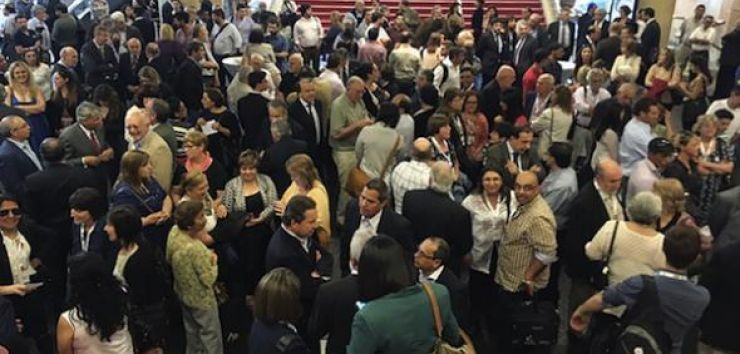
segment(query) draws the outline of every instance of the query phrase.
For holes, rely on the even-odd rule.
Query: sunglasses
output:
[[[20,216],[20,209],[18,208],[14,208],[12,209],[0,210],[0,217],[6,217],[10,215],[11,214],[14,216]]]

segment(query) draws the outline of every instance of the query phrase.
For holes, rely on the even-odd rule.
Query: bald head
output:
[[[622,175],[622,170],[620,165],[615,161],[609,158],[606,158],[601,160],[596,164],[595,177],[596,182],[601,190],[609,194],[617,193],[621,185]]]
[[[149,132],[150,124],[151,120],[149,111],[145,109],[141,108],[132,108],[127,114],[125,118],[125,126],[127,131],[134,141],[138,141],[142,139]]]
[[[77,65],[78,61],[78,53],[76,49],[72,47],[68,46],[61,49],[60,54],[60,59],[63,65],[69,68],[73,68]]]
[[[27,136],[23,137],[22,130],[27,124],[23,118],[15,115],[10,115],[0,120],[0,137],[7,138],[11,138],[17,141],[25,141],[30,135],[30,128]]]
[[[433,156],[432,151],[432,145],[430,141],[426,138],[420,137],[422,138],[418,138],[413,142],[411,154],[413,158],[417,161],[428,161],[432,160]]]
[[[536,198],[539,194],[539,180],[536,174],[532,172],[528,171],[523,171],[518,174],[516,178],[514,187],[517,200],[521,205],[527,204]]]
[[[63,146],[60,142],[59,139],[51,137],[43,140],[40,146],[40,150],[41,156],[46,162],[61,162],[64,156],[64,150]]]
[[[495,78],[499,85],[502,90],[506,89],[511,88],[516,79],[516,73],[513,67],[506,65],[502,65],[498,70]]]

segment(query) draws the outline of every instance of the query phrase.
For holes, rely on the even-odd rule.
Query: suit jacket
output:
[[[701,340],[706,344],[729,351],[740,351],[740,339],[738,335],[740,331],[740,320],[736,314],[740,311],[740,304],[737,300],[740,295],[740,280],[737,276],[740,271],[740,242],[736,242],[725,247],[715,250],[708,264],[704,267],[699,284],[707,288],[711,295],[711,300],[699,324],[702,333]]]
[[[60,225],[68,226],[63,230],[68,233],[70,220],[68,198],[78,189],[82,187],[91,187],[100,191],[103,196],[105,192],[94,173],[80,166],[71,166],[59,162],[47,164],[44,170],[33,173],[26,178],[25,185],[26,194],[24,199],[27,212],[36,220],[45,226],[56,227]]]
[[[137,85],[139,81],[138,76],[139,69],[146,65],[146,59],[143,51],[136,60],[137,61],[132,63],[133,59],[132,55],[128,53],[121,54],[119,57],[120,61],[119,68],[119,81],[121,85],[122,92],[126,93],[127,97],[131,98],[132,94],[128,90],[126,86],[131,85]]]
[[[152,128],[153,131],[162,138],[173,153],[174,154],[177,150],[177,139],[176,134],[173,127],[168,121],[164,123],[160,123],[155,127]]]
[[[492,123],[493,123],[495,117],[501,114],[500,99],[503,91],[501,89],[497,81],[494,79],[489,82],[481,91],[481,96],[480,103],[481,111],[486,117],[489,123],[489,127],[493,127]]]
[[[417,245],[430,236],[436,236],[445,239],[450,246],[451,258],[448,264],[454,272],[459,272],[460,264],[463,256],[469,252],[472,246],[472,230],[470,213],[463,207],[452,200],[449,195],[437,192],[430,189],[408,191],[404,196],[402,213],[414,226],[414,240]]]
[[[327,136],[328,132],[327,122],[322,114],[322,102],[318,100],[314,100],[313,110],[315,110],[319,118],[320,126],[320,132],[317,132],[315,127],[314,118],[310,115],[300,99],[296,99],[289,107],[288,115],[293,131],[293,138],[300,140],[305,141],[311,151],[316,151],[320,147],[324,147],[328,146]],[[319,144],[316,143],[317,134],[319,134]]]
[[[269,100],[260,94],[255,92],[251,92],[237,101],[238,116],[244,133],[244,138],[243,147],[259,150],[265,150],[270,144],[271,140],[270,125],[267,106],[268,107]]]
[[[606,39],[609,35],[609,28],[610,24],[609,21],[604,20],[603,22],[602,20],[601,26],[597,26],[596,22],[594,21],[591,22],[590,26],[595,26],[598,31],[599,29],[600,33],[600,39]]]
[[[737,186],[730,189],[718,193],[711,208],[708,218],[708,225],[710,228],[712,235],[719,236],[725,228],[729,221],[731,215],[733,215],[740,205],[740,186]]]
[[[351,335],[352,322],[357,309],[356,303],[359,297],[359,284],[357,275],[350,275],[336,281],[321,285],[318,291],[308,327],[308,336],[312,346],[318,345],[318,341],[325,335],[329,334],[325,353],[332,354],[346,354],[346,347],[349,343]]]
[[[165,141],[156,133],[151,131],[137,143],[133,142],[129,143],[129,150],[135,150],[138,144],[138,149],[148,153],[154,170],[152,175],[167,193],[169,191],[173,178],[173,171],[174,163],[173,154]]]
[[[571,277],[586,280],[593,275],[600,271],[596,263],[588,259],[585,253],[585,244],[590,241],[597,232],[609,218],[606,208],[593,182],[588,182],[579,192],[571,204],[566,230],[568,232],[563,244],[564,254],[563,258],[566,263],[566,271]]]
[[[14,115],[19,116],[24,118],[27,117],[27,113],[24,111],[15,107],[12,107],[7,105],[3,103],[0,103],[0,119],[10,115]]]
[[[42,262],[47,263],[49,253],[54,250],[53,245],[48,240],[53,238],[54,235],[53,230],[40,226],[30,217],[24,216],[21,220],[18,229],[26,239],[31,249],[30,259],[39,258]],[[7,250],[3,242],[0,242],[0,285],[11,285],[14,283]],[[32,276],[32,283],[34,280],[34,276]]]
[[[267,248],[265,259],[265,271],[268,272],[273,269],[279,267],[285,267],[292,271],[298,278],[301,284],[300,296],[302,305],[305,310],[304,317],[308,317],[309,309],[312,308],[318,289],[322,282],[320,278],[311,277],[311,273],[319,270],[319,266],[316,260],[318,254],[321,253],[316,242],[309,237],[308,252],[304,250],[299,241],[289,234],[281,225],[272,237]]]
[[[568,20],[567,24],[569,28],[569,41],[570,45],[565,48],[566,58],[569,57],[572,50],[575,45],[575,24]],[[557,42],[559,37],[561,23],[559,20],[549,24],[548,29],[549,39],[553,42]]]
[[[309,152],[306,142],[289,137],[283,137],[268,148],[265,151],[260,164],[260,170],[265,174],[271,177],[276,187],[278,196],[282,195],[291,183],[291,179],[286,170],[285,164],[290,157],[296,154],[305,153]]]
[[[461,281],[448,267],[445,267],[437,279],[436,282],[443,285],[447,288],[449,293],[453,311],[460,327],[469,332],[470,328],[470,319],[469,312],[470,308],[468,290],[466,284]]]
[[[657,56],[660,42],[661,29],[659,24],[655,19],[647,24],[641,35],[641,45],[642,51],[641,53],[643,66],[644,65],[648,67],[657,60]]]
[[[524,115],[528,118],[530,118],[532,111],[534,107],[534,103],[537,97],[537,92],[535,91],[531,91],[533,92],[527,92],[525,98],[524,111]]]
[[[381,215],[377,230],[377,234],[383,234],[394,238],[404,249],[406,254],[410,260],[416,250],[416,243],[414,239],[414,231],[412,225],[408,219],[392,210],[389,206],[380,211]],[[351,239],[356,231],[360,226],[361,218],[358,201],[357,199],[353,199],[348,202],[345,213],[345,225],[340,242],[340,264],[343,274],[349,273],[349,255]]]
[[[478,40],[477,53],[478,57],[481,58],[482,70],[489,77],[493,77],[497,71],[499,66],[507,56],[508,48],[508,36],[500,35],[502,47],[500,52],[497,44],[496,37],[490,30],[483,33]]]
[[[519,59],[518,63],[515,68],[517,72],[519,78],[521,78],[529,67],[531,66],[534,60],[534,54],[536,50],[540,47],[536,38],[530,35],[524,37],[524,44],[523,44],[519,55]],[[515,43],[515,53],[512,54],[512,62],[515,58],[516,48],[516,44]]]
[[[594,59],[596,60],[600,59],[605,62],[605,66],[609,71],[613,65],[616,58],[620,53],[621,39],[617,36],[611,36],[606,38],[601,39],[597,44],[597,48]]]
[[[27,176],[39,170],[30,158],[17,146],[6,139],[0,145],[0,181],[5,188],[7,192],[12,194],[18,197],[22,197],[25,191],[24,185],[24,181]]]
[[[82,158],[88,156],[96,156],[102,151],[110,147],[105,136],[104,128],[102,126],[94,131],[100,147],[100,151],[96,151],[89,136],[82,130],[79,121],[66,128],[60,134],[59,138],[64,148],[65,154],[64,159],[64,163],[74,166],[83,166]]]
[[[508,150],[507,143],[503,142],[495,145],[488,149],[487,154],[484,158],[486,168],[495,168],[500,171],[503,171],[503,183],[513,188],[515,176],[509,173],[505,166],[506,166],[507,161],[512,160]],[[528,151],[520,155],[519,159],[520,159],[522,169],[527,170],[535,165],[540,164],[540,161],[535,148],[530,148]],[[544,173],[541,173],[540,180],[544,180]]]
[[[189,110],[200,111],[202,108],[201,100],[203,93],[202,68],[197,63],[190,58],[186,58],[178,67],[175,79],[175,92]]]
[[[117,257],[115,248],[109,239],[107,233],[103,230],[106,223],[104,218],[96,221],[93,231],[89,236],[88,247],[88,252],[95,253],[101,256],[112,269]],[[81,226],[73,223],[72,230],[71,246],[68,255],[73,256],[83,252],[82,248],[81,231]]]
[[[114,83],[115,88],[121,86],[117,84],[118,67],[118,61],[115,55],[113,47],[107,44],[103,46],[103,54],[98,48],[93,41],[88,41],[82,48],[80,57],[82,66],[85,76],[85,83],[91,87],[95,87],[102,83]]]
[[[132,26],[138,29],[141,34],[142,40],[142,46],[145,47],[149,43],[153,42],[155,39],[155,27],[154,23],[150,20],[144,17],[139,17],[133,21]]]

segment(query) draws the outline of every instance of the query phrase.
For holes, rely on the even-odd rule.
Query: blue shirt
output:
[[[290,42],[282,35],[278,33],[274,35],[268,35],[265,41],[272,45],[274,53],[289,52],[290,46]],[[287,67],[287,62],[286,58],[276,58],[276,65],[280,70],[282,72],[286,72],[288,68]]]
[[[619,147],[619,158],[622,169],[625,176],[629,176],[635,163],[647,157],[647,150],[649,142],[656,136],[652,132],[650,125],[636,118],[632,118],[625,126],[621,139]]]
[[[672,340],[672,353],[677,354],[681,352],[683,338],[687,332],[701,317],[710,300],[710,295],[707,289],[686,280],[684,276],[665,271],[659,271],[655,277],[655,281],[661,310],[663,314],[665,330]],[[603,301],[606,306],[615,306],[624,305],[631,306],[635,304],[644,285],[640,275],[631,277],[620,283],[612,285],[605,290],[603,296]]]
[[[553,171],[546,177],[542,184],[541,189],[542,196],[550,207],[556,219],[558,229],[562,229],[566,225],[571,202],[578,193],[577,175],[574,169],[570,167]]]

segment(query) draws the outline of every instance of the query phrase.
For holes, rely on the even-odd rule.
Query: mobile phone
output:
[[[26,286],[26,290],[28,291],[32,291],[37,289],[44,285],[44,283],[42,282],[37,282],[33,283],[27,283]]]

